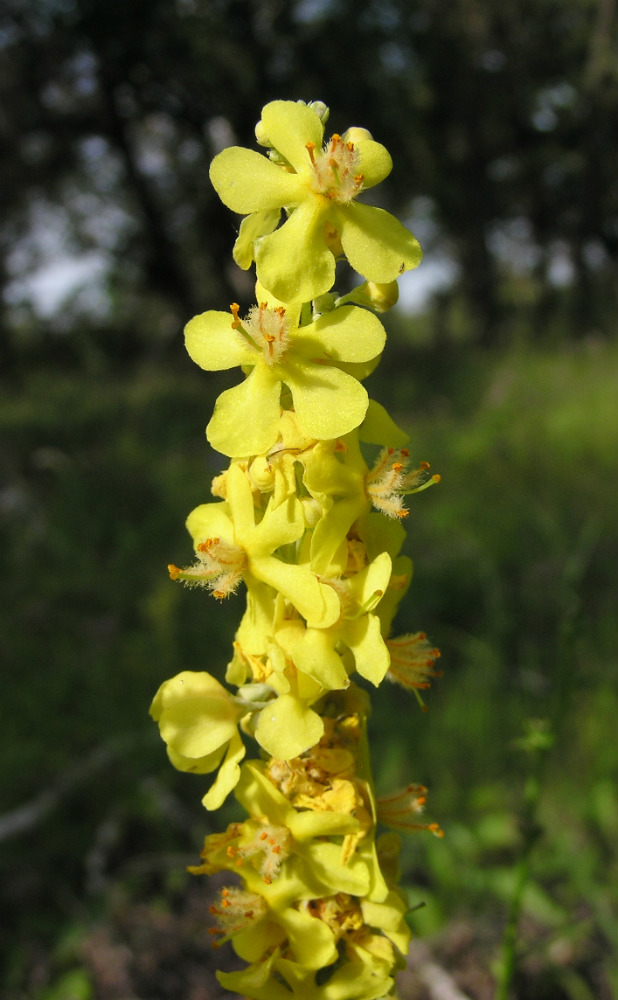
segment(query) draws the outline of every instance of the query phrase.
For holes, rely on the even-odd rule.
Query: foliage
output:
[[[0,180],[7,207],[0,236],[0,281],[4,300],[2,358],[5,368],[18,362],[24,343],[63,356],[103,353],[121,365],[130,357],[167,351],[174,331],[205,304],[218,309],[248,295],[249,285],[236,283],[226,264],[234,229],[205,180],[206,164],[229,141],[252,142],[254,107],[280,95],[319,94],[342,112],[334,127],[361,120],[390,148],[401,149],[386,206],[422,222],[421,242],[434,261],[442,261],[464,300],[474,340],[489,343],[510,336],[514,314],[528,321],[536,338],[546,336],[559,305],[561,283],[572,291],[572,306],[561,315],[561,329],[576,337],[612,328],[613,277],[611,259],[616,254],[618,205],[613,146],[618,87],[613,51],[617,28],[616,6],[606,0],[518,0],[512,3],[434,0],[367,0],[359,12],[356,0],[296,0],[286,4],[273,0],[178,0],[40,0],[35,4],[6,0],[0,18],[3,159]],[[43,277],[61,279],[64,258],[81,267],[85,286],[51,315],[32,304],[31,292]],[[70,332],[88,328],[88,347]]]
[[[413,923],[424,935],[443,926],[446,913],[468,914],[482,927],[501,923],[510,891],[507,873],[518,853],[517,817],[528,765],[513,744],[529,718],[553,718],[560,704],[556,741],[544,779],[539,814],[543,834],[535,849],[522,926],[532,970],[544,954],[552,983],[566,982],[572,960],[589,984],[611,958],[612,904],[609,890],[615,865],[616,816],[610,784],[617,768],[614,733],[616,640],[615,619],[616,350],[598,342],[558,352],[509,351],[494,358],[466,353],[444,365],[444,392],[409,386],[410,343],[399,339],[398,380],[391,375],[388,390],[400,402],[399,421],[416,427],[415,453],[431,454],[449,486],[448,504],[438,490],[431,505],[413,502],[409,525],[420,568],[410,591],[413,611],[442,642],[445,677],[433,687],[422,727],[412,701],[393,742],[392,715],[403,707],[391,688],[382,691],[372,722],[382,788],[403,779],[405,761],[416,760],[447,834],[437,846],[414,842],[403,867],[417,887],[410,904],[425,902]],[[122,377],[26,375],[21,392],[5,391],[1,399],[2,497],[3,718],[0,790],[5,812],[37,802],[45,789],[57,795],[32,824],[2,843],[3,938],[7,949],[7,997],[33,996],[35,974],[43,984],[78,960],[50,949],[64,929],[96,919],[115,885],[137,901],[157,894],[173,903],[171,871],[192,860],[204,828],[193,804],[195,778],[170,775],[142,710],[156,684],[191,661],[215,673],[225,661],[233,623],[215,630],[196,595],[169,584],[161,559],[189,549],[176,514],[180,494],[188,509],[203,498],[204,485],[219,469],[196,436],[212,406],[192,372],[180,376],[144,365]],[[430,359],[416,352],[411,371],[429,371]],[[457,372],[457,392],[450,381],[450,363]]]

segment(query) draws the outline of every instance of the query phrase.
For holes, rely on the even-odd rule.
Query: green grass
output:
[[[540,829],[523,898],[522,921],[542,927],[546,951],[567,939],[574,954],[593,953],[598,965],[610,954],[618,819],[613,787],[618,762],[615,741],[618,398],[616,345],[595,342],[550,352],[520,349],[493,356],[451,355],[441,367],[418,356],[418,371],[389,365],[390,380],[373,375],[370,389],[384,403],[395,401],[397,421],[411,430],[413,459],[429,459],[443,482],[411,503],[408,549],[415,559],[415,578],[397,623],[401,631],[424,629],[442,649],[444,676],[427,695],[428,714],[388,685],[375,695],[371,726],[379,791],[417,780],[430,787],[428,812],[447,830],[443,841],[420,835],[405,843],[402,865],[411,903],[427,903],[411,919],[422,934],[440,933],[457,914],[492,929],[493,959],[513,888],[513,872],[521,853],[524,792],[532,761],[516,744],[532,720],[547,720],[555,737],[541,781],[537,818]],[[172,771],[146,711],[158,684],[178,669],[206,669],[222,677],[243,599],[222,606],[169,583],[165,564],[189,559],[190,547],[182,522],[193,506],[209,498],[210,480],[225,463],[206,448],[203,433],[219,384],[200,374],[143,369],[124,376],[32,372],[0,398],[2,568],[0,594],[3,673],[0,791],[4,815],[50,790],[58,796],[36,824],[2,843],[2,934],[7,943],[9,997],[33,995],[32,969],[43,963],[40,997],[52,1000],[59,976],[74,974],[70,961],[52,956],[63,935],[102,910],[114,885],[145,901],[165,898],[171,876],[196,852],[203,834],[225,822],[200,810],[201,780]],[[578,1000],[591,977],[579,959],[568,968],[550,964],[559,995]],[[178,862],[149,867],[149,858],[178,856]],[[88,988],[75,972],[76,995]]]

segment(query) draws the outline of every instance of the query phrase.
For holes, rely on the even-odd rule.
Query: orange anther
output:
[[[172,580],[177,580],[179,575],[181,571],[178,567],[170,563],[167,568],[168,568],[169,575]]]
[[[427,471],[430,467],[430,463],[426,461],[422,461],[419,466],[420,470]]]
[[[315,155],[314,157],[315,144],[312,142],[306,142],[306,148],[309,154],[310,160],[315,167]]]
[[[239,312],[240,306],[236,303],[232,303],[230,306],[230,310],[233,316],[232,328],[237,329],[240,327]]]

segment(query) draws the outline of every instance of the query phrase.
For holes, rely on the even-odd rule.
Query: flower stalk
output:
[[[386,177],[392,167],[389,153],[362,128],[323,139],[329,110],[321,103],[273,101],[264,108],[255,133],[266,154],[233,146],[214,158],[209,176],[228,208],[244,216],[233,253],[240,267],[256,266],[256,302],[245,311],[235,302],[228,313],[209,311],[189,321],[185,333],[188,354],[205,371],[241,368],[240,382],[220,395],[207,428],[208,441],[231,462],[212,484],[213,501],[198,506],[186,519],[196,558],[189,567],[168,566],[172,580],[203,588],[219,602],[245,587],[246,607],[235,636],[224,685],[205,671],[184,671],[162,684],[150,708],[175,768],[199,775],[216,774],[202,801],[207,810],[217,809],[233,791],[247,818],[205,838],[201,864],[188,869],[197,876],[229,871],[230,879],[211,908],[216,946],[229,941],[246,966],[241,972],[217,973],[223,986],[254,1000],[370,1000],[395,996],[394,978],[410,943],[404,897],[397,883],[398,835],[381,831],[381,826],[443,834],[437,824],[419,822],[427,790],[417,783],[377,801],[372,778],[367,733],[371,689],[389,678],[419,695],[439,673],[433,666],[439,654],[421,631],[391,638],[392,621],[411,580],[411,562],[401,551],[408,512],[403,498],[439,481],[424,461],[411,470],[406,435],[361,384],[379,360],[387,337],[378,316],[397,301],[397,276],[420,263],[421,251],[413,235],[387,212],[358,201],[357,196]],[[337,261],[346,261],[364,278],[362,285],[340,297],[334,288]]]

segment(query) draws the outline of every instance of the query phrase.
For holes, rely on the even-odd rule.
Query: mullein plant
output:
[[[411,561],[400,553],[404,539],[405,497],[438,481],[425,461],[412,468],[406,438],[379,402],[369,399],[362,382],[377,365],[387,337],[378,316],[397,301],[397,276],[418,265],[422,254],[415,237],[388,212],[356,200],[357,195],[386,178],[393,164],[387,150],[360,127],[323,141],[328,109],[320,102],[273,101],[264,107],[255,135],[267,154],[239,147],[227,148],[213,159],[209,177],[224,204],[243,218],[233,254],[240,268],[256,267],[256,303],[245,310],[232,303],[229,312],[209,311],[192,319],[185,328],[188,355],[207,372],[240,367],[240,381],[220,395],[207,429],[208,442],[231,461],[212,483],[213,501],[198,506],[186,520],[196,557],[188,567],[169,566],[170,577],[224,601],[244,583],[246,603],[223,684],[208,672],[183,671],[160,686],[151,707],[172,764],[181,771],[216,775],[202,801],[207,810],[217,810],[232,791],[247,817],[206,838],[196,874],[231,873],[212,908],[214,943],[230,942],[246,968],[217,975],[224,987],[254,1000],[367,1000],[394,996],[394,972],[402,966],[410,938],[404,896],[397,886],[399,834],[377,829],[427,830],[441,837],[438,824],[419,822],[427,791],[416,783],[382,800],[375,797],[367,740],[368,690],[388,679],[417,694],[429,686],[439,654],[422,631],[391,637],[391,622],[411,580]],[[366,280],[345,295],[333,291],[337,261],[345,261]]]

